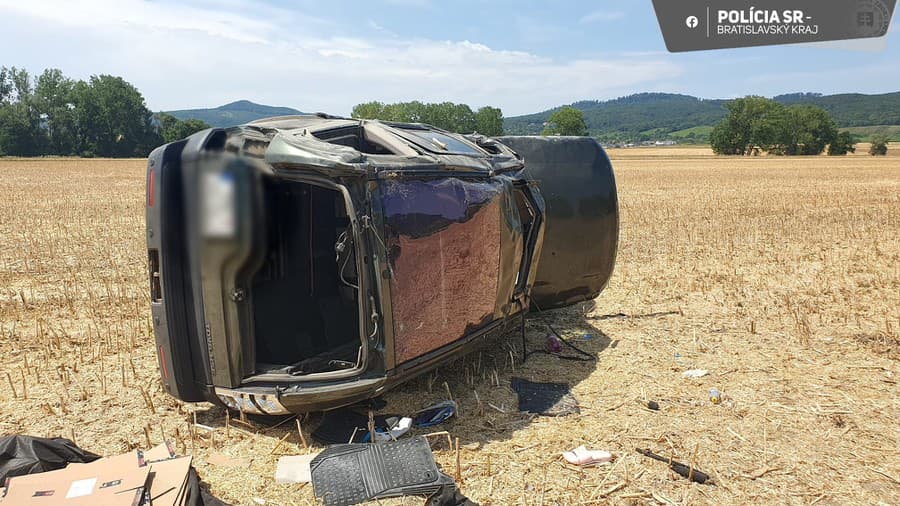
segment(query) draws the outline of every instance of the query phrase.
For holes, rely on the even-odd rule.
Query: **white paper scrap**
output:
[[[97,481],[97,478],[90,478],[88,479],[77,480],[72,482],[65,497],[67,499],[85,496],[91,494]]]

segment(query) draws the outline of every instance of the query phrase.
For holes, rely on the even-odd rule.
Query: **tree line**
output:
[[[474,111],[468,105],[448,102],[438,103],[424,103],[416,101],[390,104],[374,101],[356,105],[351,112],[352,118],[369,119],[377,119],[387,121],[423,123],[454,132],[466,134],[477,133],[491,137],[503,135],[504,131],[503,126],[504,118],[500,109],[488,106],[482,107]],[[540,135],[587,136],[588,130],[581,110],[571,107],[563,107],[556,110],[548,119]]]
[[[724,105],[729,113],[715,126],[710,134],[710,145],[715,153],[727,155],[754,155],[763,152],[778,155],[819,155],[827,150],[828,155],[844,155],[855,151],[855,140],[849,131],[838,132],[836,124],[827,112],[820,107],[808,104],[785,105],[770,99],[758,96],[749,96],[730,101]],[[870,154],[885,154],[887,149],[887,139],[873,139]]]
[[[156,146],[182,138],[210,126],[199,120],[180,120],[164,113],[152,113],[146,106],[143,96],[134,86],[120,77],[108,75],[95,75],[86,80],[74,80],[65,76],[59,69],[46,69],[40,75],[32,77],[26,69],[0,67],[0,155],[21,156],[59,155],[63,156],[144,157]]]
[[[354,105],[351,114],[352,118],[365,119],[376,119],[386,121],[421,123],[428,124],[448,131],[467,134],[472,133],[478,133],[487,136],[498,136],[503,134],[503,112],[498,108],[487,106],[474,110],[468,105],[449,102],[435,103],[425,103],[417,101],[388,104],[376,101]]]

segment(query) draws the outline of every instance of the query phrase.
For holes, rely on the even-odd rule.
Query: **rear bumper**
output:
[[[388,382],[384,376],[375,378],[356,379],[317,385],[306,384],[292,385],[287,387],[278,385],[252,386],[229,389],[217,387],[215,391],[218,401],[235,410],[251,414],[276,415],[333,409],[355,403],[382,394]]]

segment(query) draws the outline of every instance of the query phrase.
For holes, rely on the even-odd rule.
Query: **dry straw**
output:
[[[900,494],[900,446],[897,415],[900,344],[900,158],[893,146],[889,156],[716,158],[701,148],[611,150],[620,195],[621,237],[615,276],[593,308],[576,307],[533,316],[526,327],[529,347],[542,347],[547,323],[598,359],[596,364],[564,361],[536,354],[522,364],[513,346],[493,345],[387,393],[390,412],[409,413],[450,396],[465,408],[431,444],[443,471],[458,476],[465,494],[485,504],[693,503],[698,504],[797,503],[893,503]],[[143,210],[144,160],[0,160],[0,363],[6,389],[0,392],[0,432],[73,437],[86,449],[105,455],[154,444],[150,428],[177,427],[169,435],[191,454],[205,483],[228,503],[312,504],[312,487],[274,484],[274,470],[279,454],[315,452],[322,446],[303,435],[320,421],[316,414],[294,424],[225,417],[223,410],[203,404],[188,409],[165,394],[159,382],[150,323]],[[518,414],[508,379],[514,374],[531,380],[568,382],[581,405],[581,413],[557,419]],[[717,486],[695,485],[632,451],[639,445],[714,475]],[[618,459],[612,465],[582,469],[566,465],[559,453],[581,444],[614,452]],[[234,468],[206,464],[214,451],[249,460],[249,466]],[[692,367],[710,370],[709,376],[688,381],[680,373]],[[709,403],[707,391],[714,386],[723,394],[720,405]],[[645,398],[659,403],[658,412],[646,408]],[[381,502],[421,504],[420,498]]]

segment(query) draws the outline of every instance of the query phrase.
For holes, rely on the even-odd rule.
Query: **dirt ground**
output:
[[[446,397],[445,383],[461,407],[460,417],[442,426],[460,440],[461,491],[481,504],[895,504],[900,496],[900,367],[900,146],[892,146],[888,158],[859,154],[846,157],[716,157],[703,148],[646,148],[611,151],[621,202],[621,236],[617,269],[608,289],[591,305],[535,315],[528,324],[529,347],[542,347],[548,322],[598,361],[572,362],[537,354],[520,364],[516,339],[496,344],[386,394],[387,412],[408,413]],[[224,412],[205,404],[185,406],[161,392],[150,332],[143,208],[144,160],[0,160],[0,432],[67,437],[96,453],[111,454],[173,438],[180,452],[193,453],[199,473],[215,495],[236,505],[314,503],[311,486],[274,484],[274,467],[280,455],[305,453],[293,421],[225,425]],[[581,414],[558,418],[536,418],[516,413],[511,377],[568,382],[581,405]],[[664,464],[638,455],[634,448],[648,448],[714,475],[715,485],[696,485],[672,474]],[[611,451],[617,458],[611,465],[582,469],[566,466],[559,453],[582,444]],[[456,474],[455,453],[438,442],[434,456],[447,473]],[[207,462],[214,453],[242,458],[234,468]],[[188,436],[192,416],[215,430]],[[708,376],[687,380],[681,373],[690,368],[708,369]],[[319,415],[302,420],[307,440]],[[709,402],[710,387],[723,393],[720,405]],[[383,503],[422,504],[422,499],[407,498]],[[647,399],[659,403],[658,412],[645,408]],[[496,368],[501,386],[490,380]]]

